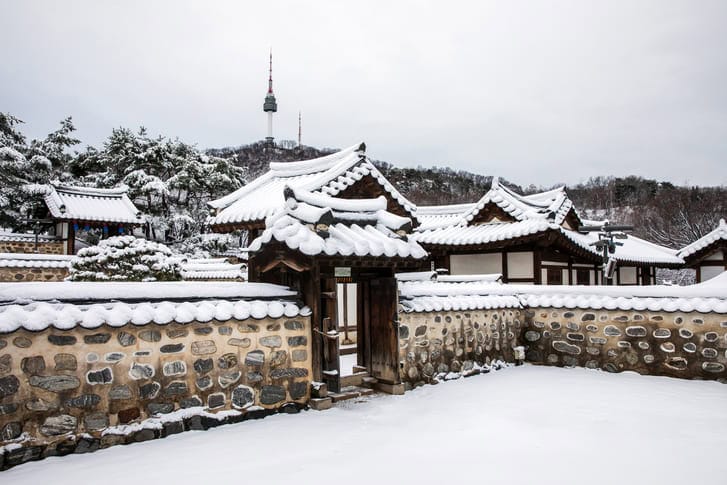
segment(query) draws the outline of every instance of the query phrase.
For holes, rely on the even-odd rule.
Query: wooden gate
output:
[[[370,308],[368,322],[369,331],[367,335],[370,347],[370,371],[372,376],[385,383],[395,384],[400,382],[399,371],[398,340],[397,295],[397,286],[396,279],[392,277],[373,278],[369,281],[368,302],[363,303]]]

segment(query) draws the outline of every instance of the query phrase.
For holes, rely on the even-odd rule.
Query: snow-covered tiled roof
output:
[[[719,241],[727,241],[727,224],[724,219],[720,219],[717,227],[712,231],[704,236],[681,249],[677,253],[678,256],[682,258],[687,258],[699,251],[706,248]]]
[[[51,327],[64,330],[79,326],[86,328],[96,328],[103,325],[119,327],[130,323],[134,325],[200,322],[235,319],[291,317],[310,314],[310,310],[296,301],[297,293],[283,286],[259,283],[157,282],[150,283],[126,282],[82,283],[78,282],[56,283],[0,283],[0,333],[12,332],[20,328],[37,331]]]
[[[424,244],[455,246],[481,245],[525,237],[552,231],[560,233],[572,243],[595,256],[601,255],[594,248],[589,245],[591,241],[579,233],[565,229],[561,226],[545,219],[532,219],[507,223],[491,223],[468,226],[469,225],[454,225],[415,233],[412,237],[418,242]]]
[[[564,187],[560,187],[549,191],[525,196],[517,194],[500,183],[498,177],[494,177],[490,190],[469,210],[462,214],[460,222],[465,224],[473,220],[478,213],[489,203],[495,204],[518,221],[531,220],[549,220],[559,225],[563,223],[564,219],[573,207],[573,203],[568,197]]]
[[[420,224],[417,230],[422,231],[452,225],[458,222],[464,213],[469,211],[477,204],[473,203],[467,203],[465,204],[459,204],[432,206],[417,206],[416,213],[416,217]]]
[[[387,202],[383,196],[376,199],[342,199],[290,188],[285,189],[286,198],[283,209],[266,220],[266,228],[262,234],[250,244],[249,249],[254,252],[262,249],[263,245],[275,240],[306,255],[379,256],[421,259],[427,256],[427,252],[406,234],[411,230],[411,220],[386,211]]]
[[[70,186],[54,183],[47,186],[47,190],[44,199],[52,217],[56,219],[96,222],[102,222],[126,224],[143,224],[145,220],[141,213],[129,198],[125,186],[110,189]]]
[[[0,253],[0,268],[64,268],[68,269],[70,266],[70,262],[73,256],[67,255],[36,254],[34,253]]]
[[[207,223],[211,225],[232,224],[253,221],[261,221],[282,209],[284,202],[284,188],[289,187],[334,196],[368,175],[372,176],[392,198],[398,202],[407,212],[414,214],[415,206],[387,181],[365,154],[365,143],[360,143],[330,155],[314,159],[294,162],[271,163],[269,171],[246,185],[226,196],[210,202],[210,206],[218,211],[216,215],[208,218]]]
[[[499,301],[494,298],[517,298],[520,307],[539,307],[619,310],[716,313],[727,314],[727,272],[705,283],[688,286],[582,286],[557,285],[539,286],[479,282],[399,281],[400,304],[405,311],[430,311],[498,308],[498,304],[507,308],[515,307],[511,301]]]
[[[35,242],[36,238],[36,235],[31,233],[19,233],[3,231],[0,231],[0,241],[7,242]],[[56,236],[48,235],[42,235],[38,234],[38,241],[42,242],[55,241],[60,241],[61,239]]]
[[[184,280],[242,280],[246,279],[246,269],[243,264],[231,264],[224,258],[208,258],[204,259],[189,259],[181,263],[181,275]]]

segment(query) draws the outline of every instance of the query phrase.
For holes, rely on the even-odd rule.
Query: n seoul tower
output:
[[[272,68],[272,50],[271,48],[269,62],[269,73],[268,88],[263,107],[265,113],[267,113],[268,120],[266,142],[270,145],[274,144],[273,130],[272,126],[273,120],[273,115],[277,110],[277,103],[273,91]]]

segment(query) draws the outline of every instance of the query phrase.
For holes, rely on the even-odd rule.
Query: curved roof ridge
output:
[[[271,162],[269,166],[271,172],[280,177],[301,175],[306,174],[320,172],[328,169],[335,165],[343,159],[348,157],[353,154],[358,154],[360,158],[364,156],[366,147],[364,141],[325,156],[312,159],[288,162]]]

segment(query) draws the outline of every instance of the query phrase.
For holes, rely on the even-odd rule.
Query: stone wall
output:
[[[2,267],[0,270],[0,282],[16,282],[39,281],[63,281],[68,275],[70,271],[66,268],[34,268],[12,267]]]
[[[267,413],[286,406],[301,407],[308,402],[311,377],[310,317],[287,318],[201,323],[112,327],[103,326],[93,330],[78,328],[65,331],[50,329],[39,332],[20,330],[0,336],[0,468],[45,456],[81,450],[85,451],[140,438],[125,432],[136,428],[122,425],[141,422],[155,414],[196,407],[199,411],[216,413],[223,410],[236,419]],[[136,429],[148,439],[167,430]]]
[[[32,239],[27,241],[0,241],[0,253],[35,253],[35,243]],[[38,244],[38,253],[60,255],[64,254],[64,241],[50,241],[41,239]]]
[[[727,315],[714,313],[703,314],[699,313],[593,310],[541,308],[531,308],[524,311],[523,342],[527,349],[526,358],[531,363],[561,366],[580,366],[614,372],[630,370],[643,374],[699,379],[727,379]]]
[[[520,345],[520,337],[523,325],[521,309],[509,309],[436,312],[422,312],[400,313],[399,346],[401,380],[409,386],[415,386],[433,381],[436,376],[444,374],[467,374],[476,372],[478,368],[499,360],[507,362],[514,362],[513,348]]]

